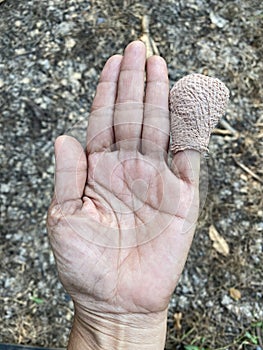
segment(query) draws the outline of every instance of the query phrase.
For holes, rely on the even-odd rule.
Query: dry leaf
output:
[[[209,229],[209,236],[210,238],[213,242],[213,246],[216,251],[221,254],[225,256],[227,256],[229,253],[229,248],[228,244],[225,239],[221,236],[220,235],[214,226],[215,225],[211,225]]]
[[[182,313],[180,312],[178,313],[174,313],[174,327],[177,331],[181,330],[182,326],[181,325]]]
[[[230,295],[233,299],[237,301],[238,300],[241,298],[241,293],[238,289],[232,288],[230,288],[229,291]]]

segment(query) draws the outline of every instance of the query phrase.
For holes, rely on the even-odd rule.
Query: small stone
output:
[[[14,22],[16,23],[14,23],[16,27],[21,27],[22,23],[22,21],[18,20],[16,21]]]
[[[21,83],[25,84],[29,84],[30,83],[30,79],[27,77],[26,77],[22,79],[21,82]]]
[[[0,80],[0,88],[2,88],[5,84],[3,80],[1,78]]]
[[[75,112],[70,112],[68,116],[69,121],[70,120],[72,120],[76,119],[76,115]]]
[[[71,49],[76,45],[76,41],[72,38],[67,38],[65,41],[65,46],[67,49]]]
[[[68,311],[66,315],[66,318],[68,321],[72,320],[72,313]]]
[[[10,190],[9,184],[2,184],[1,187],[1,192],[6,193],[8,193]]]
[[[248,179],[247,175],[243,174],[241,174],[240,177],[243,181],[247,181]]]
[[[36,27],[39,28],[43,25],[43,21],[39,21],[36,23]]]
[[[213,300],[212,302],[211,300],[206,303],[206,307],[210,308],[214,306]]]
[[[183,295],[181,295],[178,300],[178,306],[182,309],[187,308],[187,307],[189,303],[187,297],[186,297]]]
[[[77,72],[73,72],[71,76],[73,78],[71,79],[77,80],[81,80],[82,76],[81,73]]]
[[[67,78],[66,80],[65,78],[60,81],[60,82],[62,86],[67,86],[68,84]]]
[[[66,21],[62,22],[57,26],[56,31],[59,35],[64,35],[62,36],[68,35],[73,28],[74,27],[74,23],[72,22],[64,22]]]
[[[26,50],[23,48],[17,48],[19,49],[15,49],[15,54],[18,55],[22,55],[26,53]]]
[[[47,70],[49,70],[51,67],[50,63],[48,59],[41,59],[43,60],[39,60],[39,64],[44,68]]]
[[[218,27],[219,28],[223,28],[228,22],[227,20],[222,17],[220,17],[220,16],[216,14],[212,11],[209,16],[211,21],[213,25]]]
[[[232,302],[231,298],[227,295],[224,295],[221,302],[222,305],[227,306],[232,303]]]
[[[101,24],[105,22],[105,18],[101,17],[98,17],[97,22],[97,24]]]
[[[39,31],[37,27],[35,30],[33,30],[29,33],[31,37],[34,37],[39,35]]]

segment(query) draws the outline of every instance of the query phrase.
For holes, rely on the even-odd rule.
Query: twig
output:
[[[150,35],[149,26],[150,20],[148,15],[143,15],[142,20],[142,35],[140,38],[140,39],[146,46],[146,54],[147,58],[153,55],[159,55],[159,52],[157,47],[154,41]]]
[[[255,125],[258,127],[262,127],[263,125],[263,115],[261,115]]]
[[[239,132],[232,127],[226,120],[222,119],[221,118],[220,124],[226,129],[233,135],[237,137],[238,137],[239,133]]]
[[[238,166],[247,173],[251,175],[253,178],[261,183],[263,183],[263,180],[256,174],[246,166],[238,161],[233,155],[232,157],[233,159]]]
[[[261,347],[262,348],[263,348],[263,344],[261,336],[260,328],[258,327],[256,327],[256,331],[259,344]]]
[[[212,132],[212,134],[223,135],[231,135],[234,134],[230,131],[228,130],[218,129],[220,128],[215,128]]]

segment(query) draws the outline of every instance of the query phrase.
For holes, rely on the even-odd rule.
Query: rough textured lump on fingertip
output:
[[[171,133],[172,137],[171,150],[175,153],[182,150],[189,149],[194,149],[202,153],[207,152],[211,132],[218,122],[220,118],[224,114],[229,98],[229,91],[225,84],[218,79],[209,77],[201,74],[190,74],[177,81],[170,92],[169,100],[169,104],[171,119]]]

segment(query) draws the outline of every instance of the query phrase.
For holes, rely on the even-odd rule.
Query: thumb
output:
[[[64,135],[57,138],[55,142],[55,189],[54,197],[55,202],[62,204],[67,201],[72,201],[79,199],[83,196],[87,175],[87,160],[86,155],[81,145],[75,138],[65,135]]]
[[[199,182],[200,168],[200,160],[201,156],[199,152],[198,151],[189,149],[189,150],[180,151],[174,154],[173,157],[171,165],[171,169],[176,176],[187,183],[192,184],[198,186]]]
[[[171,169],[172,171],[178,179],[182,180],[185,186],[182,187],[182,190],[187,188],[187,191],[181,193],[184,195],[181,197],[180,206],[178,209],[179,216],[185,215],[186,219],[182,228],[182,232],[189,232],[190,228],[194,234],[194,229],[198,218],[200,207],[199,178],[200,174],[200,166],[201,156],[199,152],[194,150],[184,150],[176,153],[173,157],[171,164]]]

